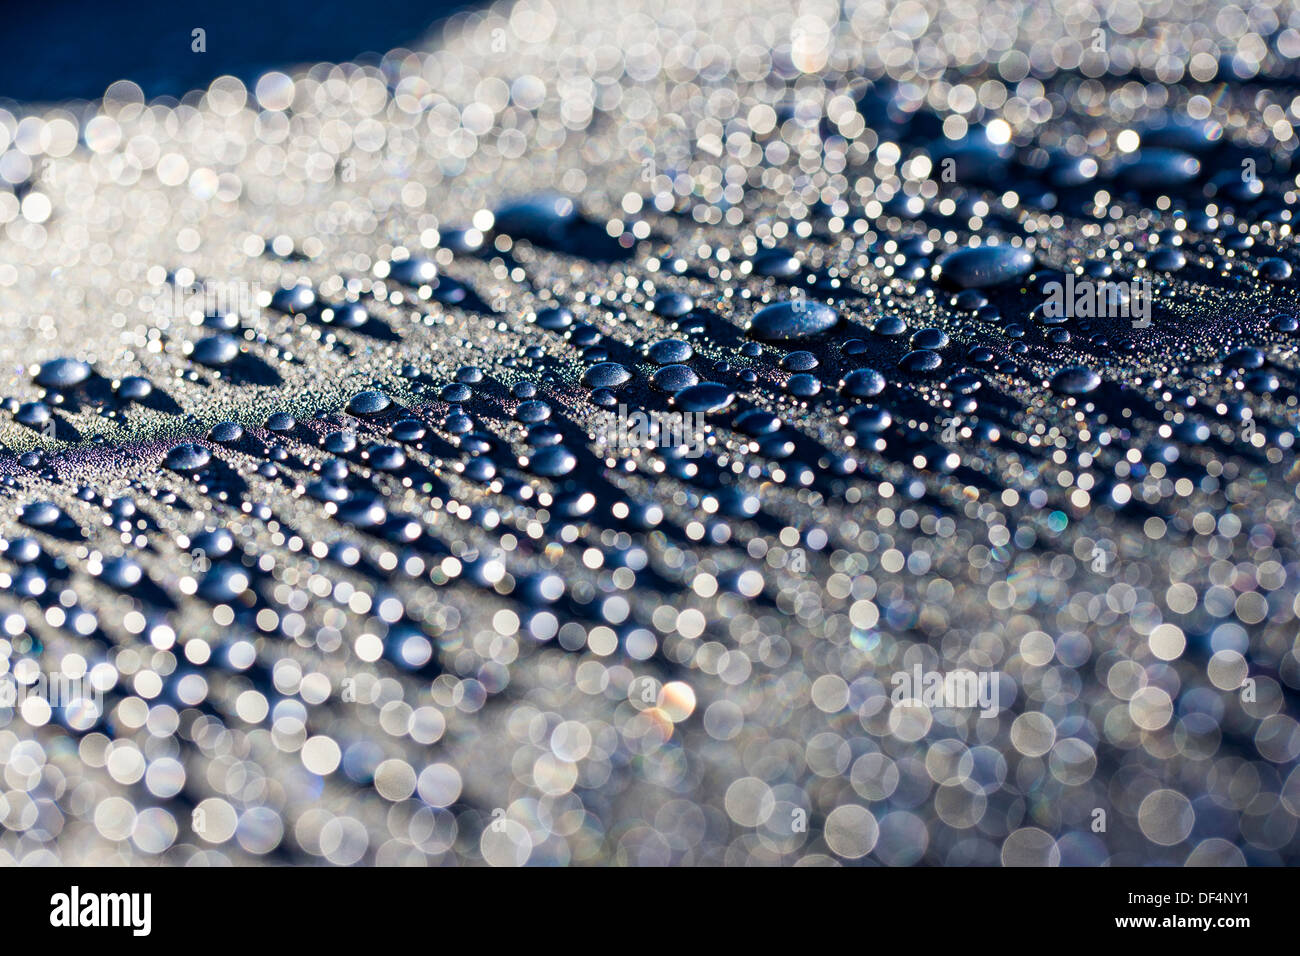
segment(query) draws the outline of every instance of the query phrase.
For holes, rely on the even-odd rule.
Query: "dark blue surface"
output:
[[[99,0],[57,0],[53,2],[0,0],[0,98],[40,102],[98,98],[113,81],[125,78],[140,84],[149,98],[164,95],[179,97],[192,89],[203,88],[218,75],[233,74],[248,82],[267,70],[304,63],[346,61],[368,52],[380,53],[417,42],[434,23],[471,4],[462,0],[393,1],[382,4],[281,2],[274,0],[239,0],[189,5],[157,0],[116,3]],[[206,54],[191,51],[194,28],[206,30]]]

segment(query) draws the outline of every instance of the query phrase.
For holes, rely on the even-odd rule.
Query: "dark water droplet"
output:
[[[552,307],[539,310],[536,315],[535,322],[541,328],[552,331],[557,331],[572,325],[574,321],[574,315],[568,308],[560,307]]]
[[[414,288],[434,282],[438,277],[437,265],[424,257],[411,257],[404,260],[391,262],[389,266],[389,277],[395,282]]]
[[[1278,258],[1269,258],[1260,262],[1258,269],[1259,276],[1269,281],[1283,282],[1290,279],[1293,271],[1292,266],[1285,260]]]
[[[116,390],[118,397],[124,400],[135,401],[146,398],[153,393],[153,384],[147,379],[140,376],[127,376],[118,383]]]
[[[790,378],[786,385],[787,391],[794,396],[806,398],[818,395],[821,389],[821,382],[813,375],[806,373],[797,373]]]
[[[762,250],[751,259],[751,266],[754,274],[767,277],[788,278],[797,274],[801,268],[799,260],[788,250],[778,248]]]
[[[582,377],[583,384],[593,388],[613,388],[622,385],[631,380],[633,374],[620,364],[615,362],[603,362],[587,369]]]
[[[965,248],[948,253],[941,257],[938,263],[940,278],[950,284],[964,289],[985,288],[1000,285],[1020,278],[1028,273],[1034,266],[1034,256],[1025,250],[1014,246],[998,245]]]
[[[529,468],[533,473],[543,477],[559,477],[569,473],[576,467],[577,461],[573,453],[562,445],[553,445],[537,450],[529,459]]]
[[[370,448],[367,453],[368,463],[375,469],[381,471],[396,471],[405,466],[407,459],[405,454],[400,447],[383,445]]]
[[[1223,361],[1223,365],[1228,369],[1246,370],[1259,369],[1265,364],[1266,357],[1263,351],[1258,348],[1247,346],[1238,349],[1227,355]]]
[[[782,423],[780,418],[761,409],[751,408],[738,415],[733,423],[733,427],[752,437],[760,437],[774,432],[780,428]]]
[[[1084,366],[1075,365],[1062,368],[1051,378],[1051,387],[1059,393],[1069,395],[1079,395],[1086,394],[1096,389],[1101,383],[1101,377],[1094,371]]]
[[[188,550],[201,552],[209,558],[219,558],[230,554],[234,547],[234,536],[224,527],[197,533],[191,538]]]
[[[784,435],[776,434],[767,437],[761,440],[758,448],[759,454],[767,458],[778,460],[788,458],[795,450],[794,442]]]
[[[498,208],[494,214],[496,231],[509,236],[542,244],[559,242],[563,239],[570,228],[578,222],[578,213],[574,202],[568,197],[553,193],[545,193],[512,201]]]
[[[289,288],[280,288],[273,293],[271,301],[271,308],[286,314],[295,314],[308,312],[316,303],[316,295],[314,289],[306,284],[299,284]]]
[[[40,528],[48,527],[58,522],[62,517],[62,513],[58,507],[47,501],[36,501],[23,506],[19,511],[20,520],[29,527]]]
[[[818,360],[811,352],[803,351],[794,351],[783,357],[780,364],[783,369],[794,372],[805,372],[810,371],[818,367]]]
[[[205,446],[193,443],[182,443],[170,449],[166,458],[166,465],[173,470],[181,472],[195,471],[206,467],[211,459],[211,454]]]
[[[559,427],[549,422],[543,422],[530,427],[527,431],[526,439],[528,443],[537,447],[543,447],[558,444],[563,440],[563,433]]]
[[[662,392],[675,393],[699,382],[699,377],[689,366],[677,364],[665,366],[657,370],[650,379],[652,387]]]
[[[906,333],[908,328],[904,321],[896,316],[884,316],[873,325],[873,331],[877,334],[889,338],[897,337]]]
[[[210,367],[218,367],[226,365],[233,361],[239,353],[240,347],[238,341],[228,334],[221,333],[216,335],[201,339],[195,343],[191,356],[194,361]]]
[[[474,430],[474,422],[472,418],[467,415],[460,413],[448,415],[444,422],[444,426],[448,432],[454,435],[464,435]]]
[[[770,305],[758,311],[753,317],[748,332],[751,337],[767,342],[783,342],[808,338],[825,332],[835,327],[839,321],[839,313],[823,303],[803,300],[795,302],[783,302]]]
[[[688,295],[677,291],[667,291],[657,294],[650,306],[651,311],[668,318],[680,318],[691,312],[695,306],[694,300]]]
[[[459,403],[467,401],[472,397],[473,393],[472,389],[463,383],[459,383],[453,382],[448,384],[441,389],[439,393],[439,397],[442,401],[447,402]]]
[[[716,382],[701,382],[676,393],[673,397],[673,404],[688,412],[707,413],[719,411],[728,407],[734,399],[734,393],[724,385]]]
[[[886,380],[880,372],[871,368],[860,368],[852,371],[846,375],[841,388],[842,394],[848,397],[861,398],[871,398],[877,396],[883,392],[886,386]]]
[[[1271,371],[1261,370],[1252,372],[1245,377],[1244,382],[1247,388],[1257,394],[1270,394],[1276,391],[1281,385],[1279,377]]]
[[[230,443],[239,441],[243,437],[244,431],[241,425],[232,421],[228,421],[216,424],[209,433],[209,437],[215,441],[223,443]]]
[[[693,348],[689,343],[676,339],[663,339],[653,344],[648,350],[647,354],[650,360],[660,365],[670,365],[688,361],[694,354]]]
[[[427,433],[427,429],[420,421],[412,419],[404,419],[393,424],[389,432],[395,440],[409,442],[416,442],[424,438]]]
[[[587,347],[600,342],[603,337],[598,328],[587,323],[582,323],[569,330],[567,336],[572,343],[579,347]]]
[[[1175,272],[1185,268],[1187,264],[1187,257],[1181,250],[1173,248],[1162,248],[1151,254],[1148,260],[1151,268],[1158,271]]]
[[[354,450],[357,445],[357,438],[355,433],[349,430],[334,432],[326,436],[323,443],[324,448],[333,454],[345,454]]]
[[[936,328],[926,328],[915,333],[911,338],[911,348],[916,349],[924,349],[935,350],[945,348],[949,343],[949,337],[943,330]]]
[[[3,553],[8,560],[18,564],[28,564],[38,559],[42,553],[39,543],[33,538],[29,536],[22,536],[9,541]]]
[[[344,522],[360,528],[374,527],[383,523],[387,518],[387,513],[378,499],[367,495],[352,497],[338,504],[337,516]]]
[[[475,432],[462,436],[459,441],[459,447],[468,452],[474,454],[486,453],[493,448],[493,440],[491,436],[480,432]]]
[[[44,402],[37,401],[24,403],[18,407],[15,418],[19,423],[31,427],[37,427],[51,421],[53,417],[52,409]]]
[[[849,426],[856,432],[860,434],[875,434],[884,431],[892,422],[892,416],[887,410],[877,406],[857,407],[848,415]]]
[[[464,302],[468,298],[469,288],[464,283],[447,276],[441,276],[430,282],[431,296],[433,300],[441,303],[453,305]]]
[[[265,426],[269,431],[281,433],[290,431],[294,429],[297,423],[295,418],[291,415],[283,412],[275,413],[268,417]]]
[[[326,324],[333,325],[349,329],[359,329],[369,321],[369,313],[358,303],[342,303],[322,311],[321,320]]]
[[[524,424],[533,424],[541,422],[549,418],[553,411],[547,402],[538,400],[529,400],[521,403],[515,411],[514,418]]]
[[[936,352],[924,349],[910,351],[902,357],[898,364],[901,370],[910,374],[921,374],[935,371],[943,365],[942,357]]]
[[[238,329],[240,324],[240,320],[237,312],[225,311],[206,314],[202,320],[202,325],[205,327],[228,332]]]
[[[86,362],[69,358],[57,358],[41,364],[35,376],[36,383],[46,388],[63,390],[73,388],[85,382],[91,374],[91,366]]]
[[[475,457],[466,461],[461,472],[467,479],[478,482],[489,482],[496,476],[497,470],[495,464],[489,459],[485,457]]]
[[[139,564],[129,558],[122,556],[104,562],[100,577],[107,583],[114,587],[121,589],[126,589],[134,587],[140,583],[143,578],[143,571]]]
[[[370,415],[379,413],[389,408],[392,403],[388,395],[379,390],[365,390],[353,395],[347,406],[347,411],[356,415]]]

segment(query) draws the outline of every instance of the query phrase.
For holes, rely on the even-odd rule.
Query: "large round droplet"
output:
[[[184,443],[175,446],[169,450],[166,459],[166,465],[174,471],[185,472],[198,470],[208,465],[211,459],[211,454],[205,446],[193,443]]]
[[[1012,246],[997,245],[961,249],[946,254],[938,261],[939,277],[949,284],[963,289],[992,287],[1018,279],[1028,273],[1034,266],[1034,257],[1024,249]]]
[[[582,378],[582,382],[590,388],[611,388],[619,386],[629,381],[632,377],[631,373],[621,364],[614,362],[603,362],[587,369]]]
[[[379,390],[365,390],[353,395],[347,406],[347,412],[358,415],[370,415],[379,413],[390,407],[391,399],[383,392]]]
[[[673,404],[685,411],[699,413],[709,413],[722,410],[728,407],[734,399],[734,393],[724,385],[716,382],[700,382],[676,393],[673,398]]]
[[[825,332],[835,327],[839,321],[839,313],[823,303],[807,301],[780,302],[766,307],[755,313],[747,333],[753,338],[771,342],[783,342],[808,338]]]
[[[872,398],[882,393],[886,386],[886,380],[880,372],[871,368],[861,368],[852,371],[846,375],[842,386],[842,392],[846,397],[865,398]]]
[[[226,365],[233,361],[239,353],[239,346],[238,341],[228,334],[222,333],[204,338],[195,343],[191,356],[193,360],[201,364],[212,367],[217,367]]]
[[[36,383],[46,388],[57,389],[67,389],[76,387],[86,381],[91,373],[91,366],[86,362],[69,358],[56,358],[41,365],[35,376]]]
[[[412,287],[417,287],[430,284],[438,278],[437,266],[431,261],[421,257],[413,257],[390,263],[389,270],[389,277],[394,281]]]
[[[689,295],[676,291],[666,291],[655,296],[650,308],[657,314],[670,318],[679,318],[688,314],[695,306],[693,299]]]
[[[688,361],[694,355],[692,346],[687,342],[676,339],[664,339],[652,344],[647,353],[649,358],[657,364],[662,365],[676,364]]]
[[[529,468],[533,473],[543,477],[559,477],[569,473],[576,467],[576,458],[570,450],[561,445],[555,445],[539,449],[529,458]]]
[[[655,372],[651,379],[652,388],[671,394],[698,383],[699,379],[697,374],[689,366],[679,364],[664,366]]]
[[[943,363],[942,357],[936,352],[926,349],[918,349],[905,354],[898,363],[901,370],[910,374],[921,374],[935,371],[941,367]]]
[[[1101,383],[1101,377],[1094,371],[1084,366],[1075,365],[1062,368],[1051,378],[1051,387],[1059,393],[1069,395],[1080,395],[1088,393],[1096,389]]]

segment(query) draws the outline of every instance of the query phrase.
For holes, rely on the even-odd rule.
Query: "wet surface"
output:
[[[636,3],[497,8],[446,33],[439,51],[243,84],[221,79],[195,107],[148,107],[122,86],[85,122],[42,112],[34,140],[0,115],[0,171],[33,168],[0,197],[0,348],[10,369],[0,421],[0,657],[14,685],[59,673],[96,692],[54,708],[36,694],[0,714],[4,859],[38,862],[620,863],[1279,864],[1298,858],[1297,384],[1292,104],[1282,32],[1261,59],[1154,64],[1165,84],[1128,82],[1155,19],[1110,37],[1110,75],[1088,55],[1028,77],[1028,54],[1068,31],[1041,23],[997,46],[1006,56],[950,81],[868,57],[890,25],[850,10],[834,57],[812,14],[792,34],[788,7],[679,11],[652,40]],[[985,675],[989,706],[897,695],[905,680],[957,672]],[[934,8],[887,41],[919,49],[950,22]],[[195,303],[185,291],[205,281],[229,301]]]

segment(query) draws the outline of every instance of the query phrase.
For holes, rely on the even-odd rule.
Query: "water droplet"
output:
[[[587,369],[582,377],[583,384],[593,388],[613,388],[624,384],[631,380],[632,374],[623,366],[615,362],[603,362]]]
[[[734,393],[724,385],[716,382],[700,382],[676,393],[673,397],[673,404],[688,412],[701,413],[709,413],[719,411],[728,407],[734,399]]]
[[[650,360],[660,365],[668,365],[686,362],[691,359],[694,353],[691,345],[684,341],[676,339],[664,339],[652,344],[647,353]]]
[[[657,370],[651,378],[651,385],[657,390],[671,394],[698,383],[700,378],[688,365],[667,365]]]
[[[860,398],[872,398],[881,394],[886,386],[886,380],[880,372],[871,368],[859,368],[850,372],[845,376],[841,389],[842,394],[847,397]]]
[[[83,383],[90,377],[92,370],[90,365],[83,361],[67,358],[58,358],[42,363],[35,376],[36,383],[46,388],[62,390],[74,388]]]
[[[758,311],[753,317],[748,332],[751,337],[768,342],[783,342],[808,338],[825,332],[835,327],[839,321],[839,314],[824,303],[800,300],[796,302],[783,302],[770,305]]]
[[[914,375],[932,372],[940,368],[943,364],[942,357],[936,352],[925,349],[920,349],[909,352],[902,357],[898,363],[900,370]]]
[[[1034,257],[1027,251],[1018,247],[1003,245],[990,246],[986,245],[949,252],[939,259],[938,268],[941,279],[954,286],[965,289],[987,288],[1010,282],[1026,275],[1034,266]]]
[[[1094,371],[1084,366],[1075,365],[1062,368],[1051,379],[1051,387],[1059,393],[1069,395],[1079,395],[1086,394],[1096,389],[1101,383],[1101,377]]]
[[[354,394],[347,406],[347,411],[356,415],[373,415],[388,409],[392,403],[388,395],[379,390],[365,390]]]
[[[211,459],[211,454],[205,446],[193,443],[183,443],[170,448],[166,458],[166,465],[173,470],[180,472],[196,471],[207,466]]]
[[[239,353],[240,349],[238,341],[228,334],[222,333],[201,339],[195,343],[190,357],[198,363],[211,367],[218,367],[226,365],[233,361]]]

